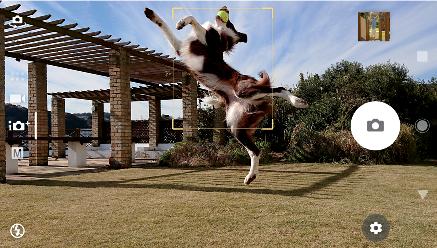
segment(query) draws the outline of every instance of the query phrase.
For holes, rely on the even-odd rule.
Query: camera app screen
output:
[[[437,18],[437,2],[297,1],[0,1],[0,103],[0,167],[0,247],[437,247],[437,130]]]

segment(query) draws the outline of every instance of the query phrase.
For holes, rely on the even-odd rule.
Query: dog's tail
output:
[[[291,94],[291,92],[282,87],[271,87],[271,82],[268,74],[264,71],[259,73],[260,78],[257,82],[253,84],[253,82],[245,80],[238,82],[237,89],[236,87],[235,94],[240,98],[255,100],[260,99],[269,96],[280,97],[290,102],[294,106],[298,108],[306,108],[309,106],[306,101]]]
[[[271,88],[271,93],[273,93],[273,96],[280,97],[290,102],[294,107],[301,108],[308,108],[308,103],[304,100],[291,94],[291,92],[282,87],[274,87],[276,88]],[[258,86],[269,87],[269,91],[270,89],[271,82],[269,76],[266,71],[260,71],[259,75],[261,79],[259,80],[257,84]]]
[[[309,106],[309,105],[305,100],[295,96],[289,91],[282,87],[278,87],[276,88],[272,88],[273,96],[280,97],[290,102],[294,107],[299,108],[308,108]]]
[[[261,79],[259,80],[258,81],[257,85],[262,86],[266,86],[270,87],[271,83],[268,73],[265,71],[261,71],[259,74],[259,75]]]
[[[178,55],[179,55],[179,51],[181,47],[181,41],[178,39],[176,37],[173,33],[168,25],[152,10],[148,8],[145,8],[144,12],[147,18],[149,19],[157,25],[162,31],[167,39],[173,47]]]

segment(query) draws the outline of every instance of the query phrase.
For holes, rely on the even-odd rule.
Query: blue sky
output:
[[[171,48],[156,27],[145,19],[143,10],[146,6],[153,9],[173,27],[180,18],[190,14],[194,16],[202,23],[213,20],[217,9],[224,5],[231,9],[230,18],[239,32],[248,33],[248,43],[238,45],[233,53],[226,57],[227,62],[244,74],[256,75],[260,70],[266,70],[273,79],[275,85],[291,87],[297,82],[299,73],[321,73],[332,64],[344,59],[360,62],[367,65],[389,61],[405,64],[414,78],[427,80],[432,76],[437,76],[437,2],[216,2],[68,2],[23,2],[20,10],[36,8],[39,14],[52,14],[52,19],[65,18],[67,23],[78,22],[80,27],[88,26],[93,30],[97,30],[163,53],[175,56]],[[104,89],[109,87],[108,78],[49,66],[48,72],[48,92],[78,90]],[[391,40],[387,42],[357,42],[357,15],[358,11],[391,11]],[[6,95],[27,92],[27,61],[18,62],[8,58],[6,65]],[[66,112],[88,112],[92,109],[90,101],[74,100],[66,100]],[[137,102],[132,104],[132,119],[148,119],[148,106],[146,102]],[[180,100],[163,102],[162,113],[178,117],[182,113]],[[428,62],[416,62],[417,51],[428,51]],[[187,35],[189,28],[175,32],[181,39]],[[172,20],[171,7],[181,7],[185,9],[175,11],[175,18]],[[271,10],[264,7],[274,8],[273,20]],[[105,106],[105,110],[109,112],[109,106]]]

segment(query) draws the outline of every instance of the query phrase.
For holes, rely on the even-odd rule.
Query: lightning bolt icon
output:
[[[20,237],[21,231],[18,225],[17,225],[15,226],[14,227],[15,234],[18,238],[19,235]]]
[[[13,237],[17,239],[23,237],[23,236],[25,232],[24,226],[20,224],[17,223],[17,224],[12,225],[10,229],[10,233]]]

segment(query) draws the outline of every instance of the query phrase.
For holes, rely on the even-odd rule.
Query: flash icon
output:
[[[25,229],[24,226],[18,223],[17,223],[13,225],[12,225],[10,229],[10,233],[14,238],[18,239],[23,237],[25,233]]]

